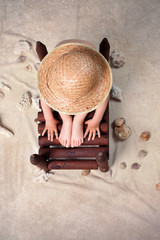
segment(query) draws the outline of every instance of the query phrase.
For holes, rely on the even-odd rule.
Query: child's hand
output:
[[[55,119],[49,119],[51,120],[46,120],[45,128],[44,129],[42,133],[42,136],[44,136],[45,132],[48,131],[48,140],[53,141],[54,135],[54,133],[57,140],[58,138],[57,123],[58,125],[59,121]]]
[[[96,135],[96,131],[98,133],[98,137],[100,137],[99,123],[98,123],[93,119],[91,119],[87,121],[84,123],[88,125],[84,135],[84,139],[86,137],[89,132],[88,141],[90,141],[92,137],[92,140],[94,140]]]

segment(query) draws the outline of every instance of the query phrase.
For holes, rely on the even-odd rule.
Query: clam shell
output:
[[[121,162],[120,164],[120,168],[123,169],[124,169],[128,166],[127,165],[125,162]]]
[[[116,127],[120,127],[126,123],[125,119],[123,118],[118,118],[117,120],[116,118],[113,122],[114,126]]]
[[[146,141],[148,141],[150,139],[151,135],[149,131],[144,131],[146,132],[142,132],[140,136],[140,139]]]
[[[143,158],[146,156],[147,156],[148,152],[145,150],[140,150],[138,153],[138,157]]]
[[[27,57],[22,55],[18,57],[17,61],[18,63],[22,63],[22,62],[26,61],[26,59]]]
[[[115,127],[114,132],[116,137],[121,140],[125,140],[129,137],[131,133],[131,129],[127,126],[125,124],[120,127]]]

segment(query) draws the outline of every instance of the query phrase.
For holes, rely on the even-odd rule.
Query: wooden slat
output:
[[[80,159],[82,160],[50,160],[48,166],[48,168],[49,170],[54,169],[98,169],[98,165],[96,161],[97,160],[86,160]]]
[[[100,145],[107,146],[109,141],[108,140],[108,135],[103,135],[99,138],[97,135],[94,140],[92,140],[88,141],[87,138],[85,138],[83,144],[82,142],[82,146],[87,145]],[[40,146],[42,147],[43,145],[43,147],[48,146],[56,145],[58,146],[62,144],[55,138],[54,137],[53,142],[48,140],[47,136],[39,136],[39,141],[38,141]]]
[[[86,148],[88,147],[80,148],[77,147],[73,148],[49,148],[45,147],[47,148],[40,148],[39,151],[39,155],[47,159],[51,158],[55,159],[53,158],[76,158],[87,157],[85,158],[92,157],[96,157],[96,155],[100,152],[108,152],[108,147],[92,147]]]
[[[104,134],[106,134],[108,131],[108,124],[106,123],[102,123],[104,122],[100,123],[100,131]],[[45,124],[44,123],[40,123],[39,125],[38,123],[38,133],[41,134],[42,134],[43,130],[45,126]],[[62,124],[58,124],[58,130],[60,133],[62,125]],[[86,130],[87,126],[88,125],[84,125],[84,130]]]

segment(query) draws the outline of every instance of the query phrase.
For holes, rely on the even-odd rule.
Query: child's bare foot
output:
[[[80,146],[83,142],[83,125],[84,119],[86,115],[86,114],[84,115],[76,115],[74,118],[72,128],[71,144],[71,147],[76,147]]]
[[[61,131],[59,136],[59,140],[62,145],[68,148],[70,146],[71,142],[72,126],[72,116],[63,114],[60,114],[62,118],[63,122]]]

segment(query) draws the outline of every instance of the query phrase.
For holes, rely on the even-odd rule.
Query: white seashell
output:
[[[2,134],[8,137],[12,137],[14,134],[12,132],[5,128],[1,126],[0,127],[0,134]]]
[[[11,89],[11,87],[3,82],[0,82],[0,88],[5,89],[10,91]]]
[[[40,97],[36,98],[31,98],[32,100],[32,107],[33,107],[39,110],[40,109],[39,106]]]
[[[5,96],[3,92],[1,90],[0,93],[0,99],[1,101],[4,97]]]
[[[17,108],[21,111],[27,111],[30,107],[32,103],[31,94],[30,92],[25,92],[19,100],[18,99]]]
[[[17,55],[30,50],[32,45],[31,43],[25,40],[19,40],[16,44],[14,48],[14,54],[16,54]]]
[[[124,57],[121,51],[115,50],[111,53],[111,55],[110,56],[112,65],[117,68],[122,67],[123,66],[125,62]]]
[[[113,84],[111,91],[111,97],[120,101],[124,100],[123,99],[121,92],[121,89],[117,87],[114,85]]]
[[[126,123],[125,119],[123,118],[118,118],[117,120],[116,118],[113,122],[114,126],[116,127],[120,127]]]

